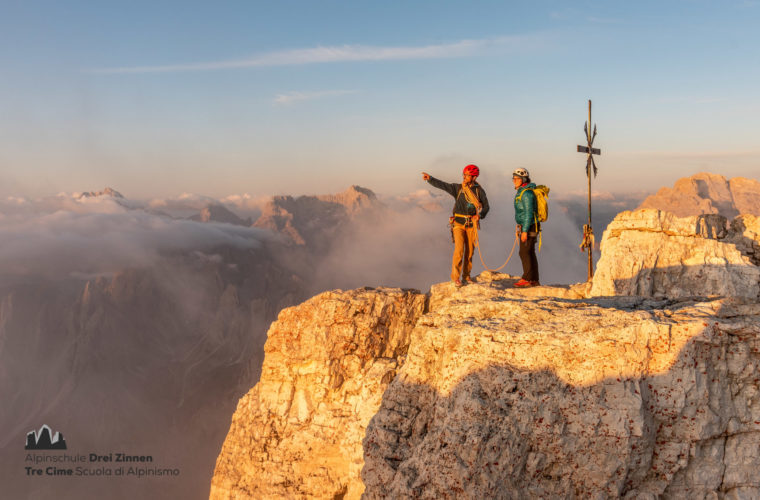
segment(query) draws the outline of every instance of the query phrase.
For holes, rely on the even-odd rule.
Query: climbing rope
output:
[[[485,263],[481,251],[479,243],[479,221],[474,223],[475,237],[474,245],[477,249],[481,263],[486,271],[497,272],[504,268],[508,264],[514,252],[518,238],[516,234],[509,256],[502,265],[495,269],[490,269]],[[476,207],[477,212],[480,213],[482,206],[479,200],[472,192],[469,187],[463,184],[463,190],[467,201]],[[452,241],[453,239],[453,232],[452,234]]]
[[[481,263],[486,271],[497,272],[504,268],[510,260],[514,252],[518,238],[516,234],[509,256],[506,261],[499,267],[495,269],[489,268],[485,263],[480,249],[479,240],[479,224],[475,223],[475,239],[474,246],[477,247],[478,252]]]

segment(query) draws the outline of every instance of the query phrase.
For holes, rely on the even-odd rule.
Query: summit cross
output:
[[[588,280],[590,281],[593,276],[593,270],[592,253],[594,245],[594,237],[592,227],[591,194],[591,172],[593,167],[594,178],[597,174],[597,167],[594,160],[594,155],[601,155],[601,150],[593,147],[594,140],[597,134],[596,125],[593,125],[593,135],[590,128],[592,123],[591,118],[592,101],[588,100],[588,120],[584,125],[584,131],[587,142],[587,146],[577,145],[577,152],[587,153],[586,172],[588,183],[588,224],[583,226],[583,239],[580,245],[581,251],[588,251]]]

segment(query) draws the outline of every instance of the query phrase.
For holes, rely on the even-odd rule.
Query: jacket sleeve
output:
[[[537,207],[537,203],[535,195],[532,189],[525,189],[519,201],[521,210],[520,211],[520,218],[519,223],[522,227],[522,232],[528,232],[534,224],[534,217]]]
[[[481,203],[480,220],[485,219],[486,216],[490,209],[487,197],[485,191],[479,186],[479,200]]]
[[[452,183],[447,183],[431,176],[427,182],[434,187],[443,190],[447,192],[456,198],[460,184]]]

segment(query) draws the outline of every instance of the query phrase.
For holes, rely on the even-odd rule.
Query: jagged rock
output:
[[[601,244],[602,256],[598,262],[591,291],[591,296],[636,295],[652,297],[731,296],[757,298],[760,293],[760,267],[756,266],[760,258],[760,225],[757,217],[750,215],[737,217],[729,226],[723,216],[715,214],[684,217],[678,217],[670,213],[652,209],[620,213],[606,229]]]
[[[739,177],[730,179],[729,183],[734,203],[740,214],[749,214],[760,215],[760,182],[754,179],[749,179]]]
[[[339,194],[319,195],[316,197],[322,201],[332,203],[336,203],[346,207],[349,213],[354,213],[363,209],[370,208],[379,203],[374,192],[369,189],[354,185]]]
[[[239,404],[217,465],[211,489],[211,498],[359,498],[430,498],[619,498],[746,497],[760,496],[760,477],[754,473],[760,465],[760,303],[746,299],[678,300],[626,297],[583,299],[584,286],[513,289],[514,278],[489,272],[476,284],[457,289],[448,283],[432,286],[425,315],[423,295],[395,290],[359,290],[321,295],[283,312],[270,331],[261,381]],[[363,438],[364,466],[359,477],[362,459],[357,442]]]
[[[730,228],[727,235],[726,241],[733,244],[756,265],[760,265],[760,217],[748,214],[740,216],[730,222]]]
[[[210,204],[205,207],[197,214],[190,217],[191,220],[203,222],[220,222],[245,226],[250,226],[252,222],[250,218],[246,219],[241,218],[224,206],[216,204]]]
[[[283,310],[269,331],[260,381],[239,403],[228,435],[218,459],[211,488],[211,498],[359,498],[364,487],[358,479],[363,464],[361,443],[367,423],[378,409],[383,392],[396,373],[408,348],[409,334],[425,306],[425,296],[418,292],[395,289],[363,289],[350,292],[327,292],[313,298],[299,306]]]
[[[760,182],[753,179],[748,179],[739,177],[728,180],[722,175],[707,173],[700,173],[690,177],[679,179],[672,188],[663,187],[657,193],[646,198],[638,208],[654,208],[670,212],[680,217],[704,214],[720,214],[731,219],[740,214],[751,214],[760,215]]]
[[[634,297],[570,300],[552,297],[552,287],[543,287],[545,296],[528,297],[492,282],[455,290],[447,285],[431,289],[430,312],[422,317],[414,329],[406,362],[384,394],[382,406],[369,424],[365,439],[364,498],[680,498],[757,497],[760,493],[758,442],[760,438],[760,303],[733,298],[706,302],[657,300]]]
[[[327,248],[338,230],[358,212],[380,205],[374,193],[370,190],[355,185],[343,192],[332,195],[308,196],[293,197],[289,196],[275,196],[265,206],[260,217],[254,223],[255,227],[265,228],[284,235],[297,245],[306,245],[318,249]]]

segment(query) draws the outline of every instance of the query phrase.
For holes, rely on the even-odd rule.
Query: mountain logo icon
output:
[[[49,426],[43,424],[39,431],[35,431],[33,430],[28,433],[27,432],[25,450],[66,450],[67,448],[66,442],[63,436],[60,432],[56,432],[53,434]]]

